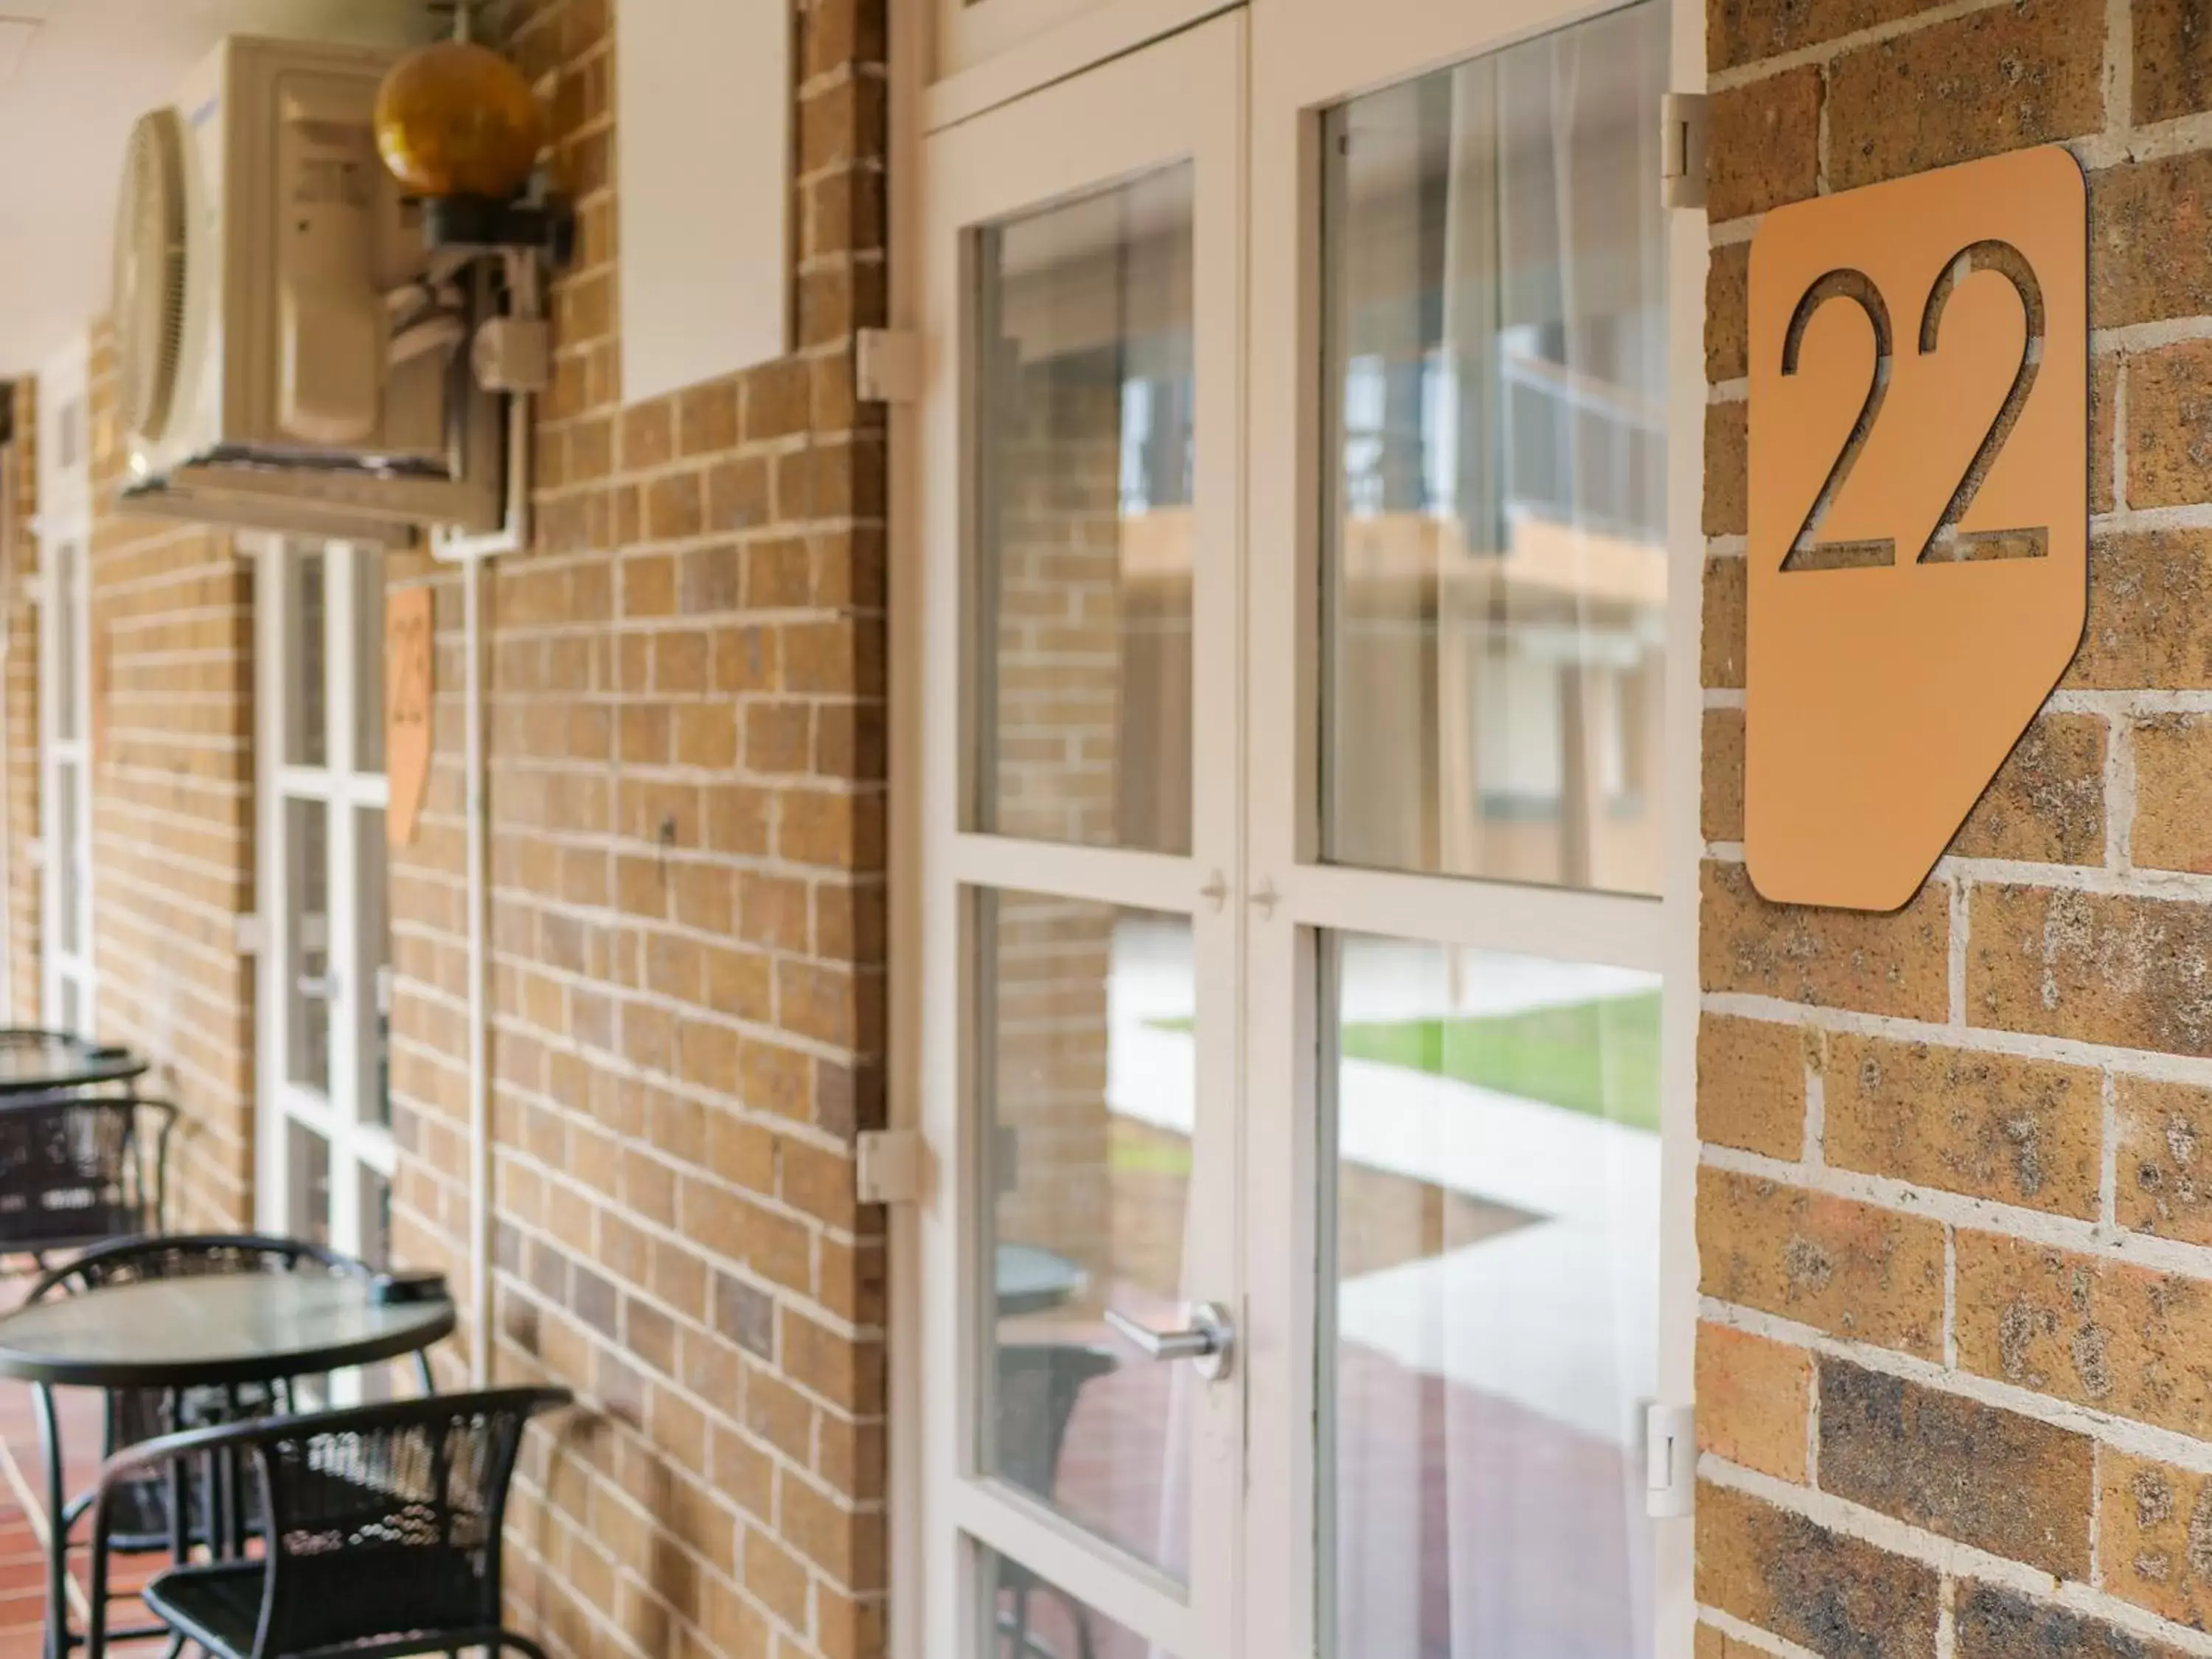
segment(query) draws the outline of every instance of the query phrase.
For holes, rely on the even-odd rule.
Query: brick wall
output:
[[[1710,0],[1714,264],[1709,286],[1702,1015],[1699,1048],[1702,1486],[1697,1528],[1701,1656],[1771,1650],[1975,1659],[2202,1653],[2212,1599],[2212,886],[2206,779],[2212,778],[2212,457],[2201,435],[2212,406],[2212,33],[2189,0]],[[1918,897],[1892,916],[1776,908],[1751,894],[1741,859],[1747,244],[1763,211],[1787,202],[2049,139],[2066,142],[2090,173],[2094,405],[2090,622],[2075,664]]]
[[[93,325],[88,403],[94,511],[90,564],[93,937],[100,1035],[131,1046],[154,1062],[147,1087],[179,1104],[181,1117],[171,1151],[172,1225],[218,1229],[249,1224],[253,1215],[254,986],[252,961],[238,953],[239,919],[254,911],[252,573],[226,532],[120,515],[111,510],[124,465],[111,332],[104,321]]]
[[[509,1531],[514,1613],[560,1654],[865,1656],[880,1650],[884,1575],[882,1218],[853,1201],[852,1138],[882,1115],[884,827],[883,416],[853,398],[852,331],[884,317],[884,17],[880,0],[799,0],[797,41],[797,354],[644,405],[621,405],[611,154],[617,137],[609,0],[513,0],[489,18],[551,100],[556,163],[582,204],[580,258],[554,286],[557,374],[541,411],[537,544],[486,574],[496,1248],[495,1369],[501,1377],[550,1376],[575,1388],[589,1407],[553,1451],[541,1440],[521,1481]],[[418,839],[393,857],[395,1255],[466,1279],[468,1227],[461,596],[455,574],[406,558],[390,574],[434,586],[438,646],[434,772]]]

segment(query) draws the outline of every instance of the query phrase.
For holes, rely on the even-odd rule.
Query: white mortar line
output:
[[[2131,19],[2132,0],[2106,0],[2105,57],[2103,82],[2105,133],[2121,139],[2132,124],[2132,86],[2133,50]]]
[[[1742,709],[1746,705],[1746,693],[1742,688],[1705,688],[1703,693],[1703,705],[1707,709]],[[2208,708],[2212,708],[2212,701],[2208,701]]]
[[[2136,713],[2107,711],[2106,793],[2106,867],[2117,874],[2130,874],[2133,870],[2132,836],[2137,802],[2135,743]]]
[[[2048,712],[2097,714],[2117,719],[2166,714],[2212,714],[2212,690],[2136,690],[2066,689],[2052,692],[2044,706]]]
[[[2106,1228],[2103,1224],[1928,1188],[1893,1178],[1827,1167],[1815,1170],[1759,1154],[1708,1144],[1701,1149],[1700,1167],[1749,1179],[1781,1183],[1870,1207],[2131,1266],[2147,1271],[2212,1279],[2212,1248],[2154,1236]]]
[[[2089,522],[2093,535],[2164,530],[2199,531],[2212,528],[2212,502],[2177,506],[2147,507],[2117,507],[2111,513],[2093,515]]]
[[[2087,1437],[2118,1451],[2200,1474],[2212,1474],[2212,1443],[2179,1431],[2163,1429],[2021,1387],[1972,1370],[1950,1369],[1928,1359],[1841,1338],[1784,1316],[1709,1296],[1700,1297],[1699,1319],[1734,1331],[1796,1346],[1937,1392]]]
[[[1748,398],[1748,380],[1746,376],[1708,384],[1708,405],[1723,405],[1747,402]]]
[[[1747,554],[1747,536],[1741,533],[1709,536],[1706,539],[1705,551],[1707,558],[1742,557]]]
[[[2100,1589],[2075,1582],[2056,1580],[2051,1575],[1823,1492],[1808,1492],[1706,1453],[1699,1459],[1699,1478],[1718,1486],[1736,1491],[1806,1518],[1824,1528],[1959,1577],[1967,1577],[2010,1591],[2040,1603],[2096,1618],[2138,1636],[2212,1659],[2212,1633],[2172,1623]]]
[[[1825,1071],[1808,1063],[1804,1066],[1806,1100],[1802,1139],[1802,1164],[1808,1170],[1825,1169]]]
[[[2103,1487],[2103,1465],[2106,1448],[2100,1442],[2092,1446],[2092,1474],[2089,1535],[2089,1582],[2093,1587],[2102,1589],[2105,1583],[2102,1559],[2101,1516],[2101,1497]]]
[[[1973,883],[1969,872],[1948,884],[1948,926],[1947,951],[1948,1023],[1953,1027],[1964,1028],[1968,1023],[1966,996],[1970,917],[1970,896]]]
[[[1957,1295],[1958,1291],[1957,1236],[1956,1228],[1946,1225],[1943,1234],[1944,1265],[1944,1301],[1942,1318],[1942,1347],[1945,1370],[1955,1372],[1959,1364]]]
[[[1717,1607],[1700,1603],[1698,1609],[1699,1621],[1722,1632],[1731,1642],[1783,1659],[1822,1659],[1822,1656],[1764,1630]]]
[[[1955,1603],[1957,1579],[1946,1576],[1939,1583],[1938,1619],[1936,1637],[1936,1659],[1956,1659],[1956,1642]]]

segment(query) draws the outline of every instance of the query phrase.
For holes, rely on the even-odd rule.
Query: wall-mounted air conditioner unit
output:
[[[477,388],[465,347],[480,296],[429,278],[416,215],[380,162],[372,123],[376,91],[391,56],[372,49],[232,37],[192,75],[174,105],[149,112],[133,130],[118,209],[113,320],[121,420],[127,452],[121,504],[161,516],[330,536],[403,539],[422,524],[488,527],[501,520],[503,428],[497,398]]]

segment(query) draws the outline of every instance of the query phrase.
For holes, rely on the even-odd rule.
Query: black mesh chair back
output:
[[[0,1255],[29,1255],[34,1259],[161,1231],[164,1217],[167,1145],[177,1113],[168,1103],[125,1096],[41,1095],[17,1100],[0,1097]]]
[[[1092,1381],[1118,1369],[1118,1358],[1109,1350],[1081,1345],[1046,1343],[1004,1346],[998,1350],[993,1416],[996,1474],[1041,1498],[1051,1498],[1066,1436],[1081,1390]],[[997,1589],[1012,1603],[1000,1613],[1000,1632],[1015,1659],[1051,1654],[1030,1628],[1029,1600],[1035,1592],[1057,1590],[1012,1560],[1000,1558]],[[1085,1613],[1072,1598],[1061,1598],[1076,1628],[1079,1654],[1087,1656],[1094,1651]]]
[[[519,1389],[426,1398],[295,1417],[271,1418],[172,1437],[122,1453],[106,1472],[92,1556],[95,1610],[104,1602],[108,1492],[182,1459],[237,1455],[251,1471],[267,1522],[262,1559],[171,1568],[143,1591],[147,1606],[178,1635],[225,1659],[272,1659],[318,1650],[385,1656],[482,1645],[536,1648],[501,1627],[501,1531],[506,1503],[525,1427],[534,1414],[570,1402],[566,1389]],[[103,1653],[104,1617],[96,1611],[90,1632],[93,1659]]]

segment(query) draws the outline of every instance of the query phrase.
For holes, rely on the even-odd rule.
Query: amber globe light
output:
[[[521,191],[545,142],[545,119],[528,83],[517,66],[489,47],[461,41],[445,41],[416,50],[395,64],[380,86],[374,117],[379,149],[386,167],[404,187],[419,195],[435,198],[463,196],[507,200]]]

